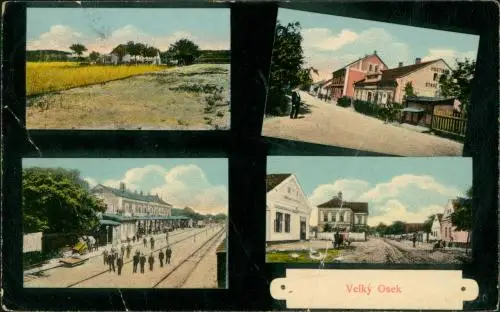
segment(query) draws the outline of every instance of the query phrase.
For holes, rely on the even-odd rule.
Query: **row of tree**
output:
[[[117,55],[118,59],[118,63],[122,63],[125,55],[130,55],[136,64],[138,61],[138,57],[142,57],[143,59],[152,58],[160,55],[162,62],[167,63],[174,60],[183,65],[190,65],[194,63],[196,59],[202,55],[202,52],[199,47],[193,41],[183,38],[170,45],[168,51],[162,52],[157,48],[140,42],[129,41],[125,44],[120,44],[113,49],[110,53]],[[68,48],[81,59],[79,60],[83,60],[82,54],[88,50],[83,44],[75,43]],[[100,58],[100,54],[93,50],[89,55],[89,61],[96,61]]]

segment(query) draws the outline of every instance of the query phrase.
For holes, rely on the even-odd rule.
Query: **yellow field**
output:
[[[26,71],[26,87],[28,96],[54,91],[58,91],[76,87],[100,83],[141,74],[163,70],[168,66],[154,65],[99,65],[81,66],[75,62],[27,62]]]

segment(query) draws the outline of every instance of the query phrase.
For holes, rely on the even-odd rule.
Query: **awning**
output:
[[[120,225],[120,223],[115,221],[109,220],[102,220],[101,218],[100,223],[102,225],[110,225],[115,226]]]
[[[415,113],[424,112],[425,110],[421,108],[405,108],[400,111],[407,112],[411,112]]]

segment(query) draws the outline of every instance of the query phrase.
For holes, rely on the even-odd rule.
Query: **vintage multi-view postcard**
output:
[[[196,130],[229,129],[230,111],[230,13],[229,9],[216,9],[72,8],[29,8],[27,14],[26,88],[27,98],[27,127],[37,129],[89,129]]]
[[[270,85],[262,133],[265,136],[402,156],[461,156],[467,123],[467,106],[470,100],[470,83],[474,74],[474,67],[478,46],[479,36],[449,32],[300,11],[279,9],[271,68]]]
[[[227,194],[227,160],[220,159],[39,159],[23,159],[23,224],[24,240],[23,253],[24,287],[66,288],[226,288]]]
[[[472,214],[472,159],[443,157],[437,158],[419,158],[367,157],[359,158],[337,157],[268,157],[266,225],[266,262],[303,263],[322,263],[439,264],[461,264],[470,262]]]

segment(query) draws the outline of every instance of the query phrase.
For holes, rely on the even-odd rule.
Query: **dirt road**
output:
[[[127,129],[158,130],[156,129],[192,130],[229,129],[229,64],[198,64],[189,66],[172,68],[161,71],[95,85],[70,89],[65,91],[51,93],[28,99],[26,116],[28,128],[37,129]],[[214,93],[215,87],[222,87],[222,99],[212,104],[208,104],[206,98]]]
[[[344,147],[361,150],[404,156],[462,156],[463,145],[457,142],[427,134],[416,132],[389,124],[385,124],[381,120],[360,114],[349,108],[343,108],[317,99],[302,91],[301,96],[305,106],[298,119],[291,119],[287,116],[265,118],[262,134],[266,136]]]
[[[422,243],[417,243],[415,248],[410,241],[404,241],[398,242],[390,239],[370,237],[366,242],[353,242],[350,247],[342,251],[338,261],[344,263],[394,263],[417,264],[457,264],[462,263],[461,259],[465,256],[465,251],[458,249],[443,249],[432,251],[432,244]]]

